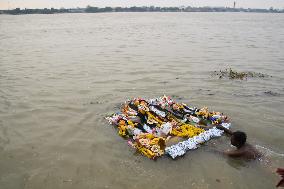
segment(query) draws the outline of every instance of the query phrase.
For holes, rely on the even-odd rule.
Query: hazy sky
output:
[[[234,1],[234,0],[4,0],[0,0],[0,9],[6,9],[10,8],[10,9],[18,7],[23,8],[41,8],[45,7],[50,8],[52,7],[57,8],[66,7],[64,8],[85,7],[88,5],[101,7],[110,6],[120,6],[124,7],[133,6],[182,6],[182,5],[187,6],[232,6]],[[284,0],[235,0],[237,4],[237,7],[249,8],[267,8],[271,7],[278,8],[284,8]]]

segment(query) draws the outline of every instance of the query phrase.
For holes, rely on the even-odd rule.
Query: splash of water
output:
[[[270,149],[259,145],[255,145],[256,149],[260,151],[263,155],[267,157],[267,156],[274,157],[284,157],[284,154],[282,153],[278,153]]]

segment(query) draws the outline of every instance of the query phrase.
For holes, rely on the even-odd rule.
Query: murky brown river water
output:
[[[273,189],[279,177],[274,172],[277,167],[284,167],[284,119],[283,115],[284,103],[284,14],[209,13],[109,13],[104,14],[83,14],[0,16],[0,189],[24,188],[29,189],[86,188],[144,188],[243,189]],[[214,110],[221,111],[232,117],[233,129],[247,132],[249,142],[259,148],[265,155],[266,160],[250,162],[228,158],[212,152],[212,149],[226,149],[230,147],[228,138],[224,136],[210,141],[204,146],[176,160],[165,157],[153,161],[135,153],[106,121],[104,117],[110,113],[118,111],[120,103],[131,97],[156,97],[165,94],[170,95],[179,101],[200,107],[207,106]],[[221,79],[211,76],[212,71],[229,67],[242,71],[254,71],[269,74],[271,78],[254,78],[242,81]]]

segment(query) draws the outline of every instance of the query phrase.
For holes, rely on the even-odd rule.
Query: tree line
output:
[[[248,9],[241,8],[219,7],[164,7],[156,7],[152,6],[148,7],[135,7],[137,6],[129,7],[105,7],[103,8],[88,6],[85,8],[75,8],[69,9],[63,8],[57,9],[53,8],[47,9],[49,8],[39,9],[22,9],[18,8],[10,10],[0,10],[0,14],[11,14],[15,15],[20,14],[46,14],[69,13],[91,13],[114,12],[249,12],[270,13],[284,13],[284,9],[280,10],[281,9],[275,9],[272,7],[269,9],[254,9],[246,8]]]

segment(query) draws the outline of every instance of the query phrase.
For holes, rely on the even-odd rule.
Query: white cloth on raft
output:
[[[201,144],[211,139],[211,138],[220,137],[223,133],[225,131],[215,128],[217,127],[214,127],[198,135],[188,139],[188,140],[183,141],[169,147],[166,147],[165,152],[169,155],[174,159],[179,156],[181,156],[185,154],[188,150],[192,150],[197,148],[199,144]],[[221,125],[226,128],[229,129],[231,125],[231,123],[222,123]]]

